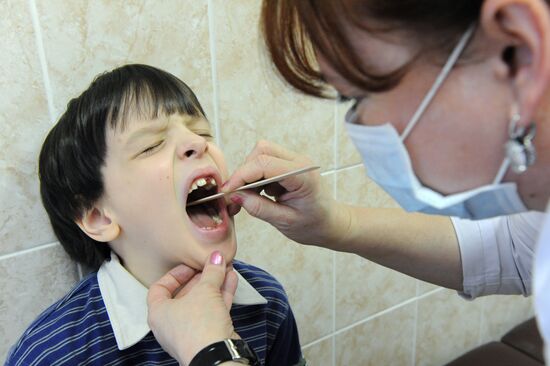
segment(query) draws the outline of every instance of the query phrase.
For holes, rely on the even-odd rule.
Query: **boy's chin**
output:
[[[211,254],[215,251],[220,251],[227,265],[232,265],[233,260],[236,254],[236,245],[235,238],[233,238],[227,242],[214,245],[208,248],[202,248],[202,254],[200,258],[196,258],[196,265],[193,266],[194,269],[201,271],[203,270],[205,264],[210,261]]]

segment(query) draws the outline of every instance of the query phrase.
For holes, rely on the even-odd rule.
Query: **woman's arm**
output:
[[[346,252],[354,253],[379,264],[427,282],[461,291],[463,287],[463,275],[458,242],[452,222],[448,217],[408,213],[400,209],[392,208],[365,208],[339,204],[340,215],[334,215],[334,219],[343,223],[335,223],[335,227],[341,227],[333,238],[328,239],[323,247]]]
[[[429,215],[407,213],[399,209],[364,208],[351,206],[334,201],[329,189],[324,186],[317,171],[291,177],[267,187],[265,192],[275,197],[273,201],[252,191],[242,191],[229,196],[234,204],[230,211],[235,214],[241,206],[251,215],[268,222],[289,238],[299,243],[320,246],[335,250],[358,254],[367,259],[417,278],[439,285],[462,291],[462,270],[458,243],[452,223],[449,218]],[[226,193],[245,184],[264,178],[272,177],[311,164],[309,159],[267,141],[260,141],[247,158],[245,164],[238,168],[222,188]]]

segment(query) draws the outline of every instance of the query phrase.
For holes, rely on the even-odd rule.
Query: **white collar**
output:
[[[147,335],[150,329],[147,323],[147,308],[146,299],[148,289],[144,286],[122,266],[117,255],[112,252],[110,261],[104,261],[97,274],[99,287],[110,321],[119,350],[123,350],[132,346],[137,343]],[[266,304],[267,300],[237,271],[235,271],[238,277],[238,285],[232,304],[241,305],[253,305]]]

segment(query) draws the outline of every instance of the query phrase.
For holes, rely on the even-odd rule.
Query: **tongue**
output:
[[[192,222],[197,226],[201,228],[211,227],[212,229],[218,225],[212,217],[217,214],[216,210],[211,208],[206,208],[201,205],[196,206],[188,208],[188,214]]]

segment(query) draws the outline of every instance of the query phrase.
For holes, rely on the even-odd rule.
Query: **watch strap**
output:
[[[200,351],[192,360],[188,366],[216,366],[224,362],[231,361],[248,365],[252,365],[256,366],[260,364],[257,356],[244,340],[238,339],[225,339],[225,340],[211,344]]]

